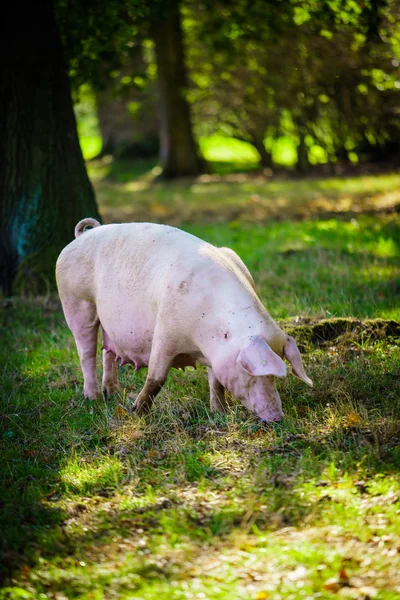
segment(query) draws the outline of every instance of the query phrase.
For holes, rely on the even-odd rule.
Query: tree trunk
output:
[[[156,60],[158,71],[159,105],[160,121],[160,158],[163,171],[163,177],[170,178],[185,176],[195,176],[202,172],[205,165],[198,153],[192,130],[190,110],[186,96],[187,88],[187,78],[184,57],[183,39],[180,19],[179,4],[175,3],[169,10],[164,20],[153,24],[151,28],[151,33],[155,46]]]
[[[272,154],[266,150],[263,139],[260,138],[252,134],[252,143],[258,153],[260,158],[260,162],[261,166],[265,168],[272,169],[274,165],[273,163]]]
[[[78,139],[69,83],[54,15],[53,0],[43,0],[21,6],[16,3],[10,5],[1,39],[3,59],[0,64],[0,153],[1,159],[0,182],[0,289],[9,294],[16,276],[26,291],[38,292],[54,282],[54,264],[59,251],[73,239],[74,227],[81,218],[89,216],[99,218],[93,191],[87,175]]]
[[[297,150],[297,160],[296,169],[301,173],[306,173],[309,169],[308,150],[305,141],[305,135],[304,131],[300,130],[299,133],[299,144]]]

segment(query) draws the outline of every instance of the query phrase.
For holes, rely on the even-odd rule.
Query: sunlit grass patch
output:
[[[220,135],[212,135],[214,136],[200,138],[199,143],[200,149],[204,157],[207,161],[239,163],[251,165],[257,165],[259,158],[256,150],[251,144],[232,138],[225,137]]]
[[[67,493],[84,494],[93,493],[97,490],[108,489],[113,488],[118,486],[122,480],[123,476],[123,466],[118,458],[105,455],[90,461],[84,458],[79,461],[76,456],[65,465],[60,471],[60,479]]]
[[[102,146],[102,138],[98,135],[91,136],[87,136],[81,135],[79,139],[82,152],[83,156],[85,160],[89,160],[96,156],[100,153]]]

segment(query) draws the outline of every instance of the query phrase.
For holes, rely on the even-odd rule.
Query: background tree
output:
[[[129,67],[137,68],[130,59],[132,45],[137,46],[143,39],[153,41],[158,99],[158,121],[160,125],[160,159],[163,177],[170,178],[199,174],[203,169],[205,164],[201,157],[193,134],[191,118],[191,108],[187,100],[188,85],[183,34],[181,25],[180,4],[178,0],[153,0],[147,3],[140,0],[132,0],[126,3],[119,0],[106,4],[102,13],[95,9],[98,4],[102,4],[102,0],[96,0],[89,7],[89,12],[85,17],[87,25],[74,30],[75,14],[66,4],[60,4],[59,13],[64,39],[73,73],[73,79],[76,89],[82,83],[90,81],[94,89],[108,88],[114,93],[116,84],[110,84],[114,71],[135,81],[138,73],[130,71]],[[123,100],[122,87],[114,98]],[[77,13],[80,9],[78,0],[74,0]],[[108,85],[103,85],[108,76]],[[72,39],[68,33],[72,30]]]
[[[172,178],[182,176],[192,176],[201,173],[204,167],[204,162],[200,157],[193,134],[189,104],[187,98],[188,83],[186,70],[184,45],[181,22],[180,7],[178,2],[173,2],[168,8],[163,19],[153,19],[150,25],[150,34],[155,46],[155,52],[158,76],[160,131],[161,145],[160,158],[164,178]]]

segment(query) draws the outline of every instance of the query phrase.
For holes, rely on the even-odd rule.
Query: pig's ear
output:
[[[251,339],[241,351],[238,356],[237,360],[244,369],[254,376],[266,376],[266,375],[282,377],[286,376],[286,366],[284,362],[261,337],[257,336]]]
[[[284,346],[284,354],[290,363],[292,367],[293,374],[299,378],[311,387],[313,386],[313,382],[305,373],[300,353],[294,339],[290,336],[287,336],[287,341]]]

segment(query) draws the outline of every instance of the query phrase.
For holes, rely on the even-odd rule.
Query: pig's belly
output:
[[[121,364],[129,363],[134,364],[137,369],[148,365],[152,345],[155,323],[155,319],[150,313],[130,305],[128,310],[124,310],[123,306],[118,305],[118,299],[114,304],[113,308],[109,309],[107,305],[97,304],[97,310],[102,329],[103,339],[103,349],[116,354],[116,360],[121,360]]]
[[[104,310],[97,306],[98,315],[102,329],[103,341],[103,349],[116,355],[116,361],[121,361],[121,365],[128,364],[133,364],[136,370],[148,366],[153,340],[155,324],[155,319],[150,315],[136,310],[136,317],[133,317],[133,311],[130,310],[128,315],[125,311],[119,311],[118,314],[110,315],[108,311]],[[192,351],[186,352],[182,352],[176,355],[171,366],[177,368],[183,368],[187,366],[196,366],[196,360],[202,361],[203,358],[200,352],[192,349]]]

